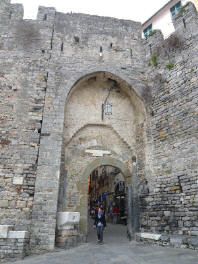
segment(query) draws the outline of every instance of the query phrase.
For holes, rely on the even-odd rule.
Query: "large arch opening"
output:
[[[132,174],[132,156],[139,156],[143,161],[144,157],[144,145],[140,150],[138,146],[140,137],[144,137],[144,132],[145,114],[145,109],[144,104],[135,91],[123,80],[117,76],[107,72],[95,72],[80,79],[72,88],[68,96],[65,107],[65,112],[64,131],[62,147],[61,166],[58,207],[58,212],[80,212],[79,232],[86,235],[88,231],[88,180],[93,172],[102,166],[110,166],[119,170],[123,177],[125,186],[133,183]]]
[[[107,165],[102,165],[93,170],[89,177],[88,184],[88,241],[95,241],[95,233],[93,229],[94,222],[97,215],[99,206],[103,207],[105,217],[108,230],[105,235],[106,236],[105,241],[111,241],[121,236],[127,239],[126,235],[127,233],[128,207],[127,182],[130,178],[128,179],[126,178],[118,167]]]

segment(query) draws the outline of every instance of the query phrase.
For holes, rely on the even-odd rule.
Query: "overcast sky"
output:
[[[24,7],[24,11],[25,13],[24,18],[28,18],[35,19],[37,14],[38,5],[42,6],[55,7],[57,11],[66,13],[70,12],[79,13],[83,13],[95,15],[106,16],[114,17],[124,19],[128,19],[136,21],[144,22],[165,4],[170,0],[11,0],[11,3],[23,3]]]

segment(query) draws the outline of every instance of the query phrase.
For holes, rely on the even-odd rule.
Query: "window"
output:
[[[170,8],[170,10],[172,17],[176,15],[179,11],[180,10],[182,5],[181,6],[181,1],[179,1],[179,2],[174,5],[174,6]]]
[[[152,24],[150,24],[145,30],[144,28],[144,32],[143,30],[145,38],[147,38],[148,37],[150,32],[152,29]]]

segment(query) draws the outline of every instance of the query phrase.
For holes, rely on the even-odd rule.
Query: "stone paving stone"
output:
[[[96,245],[96,236],[95,231],[90,229],[88,240],[89,242],[78,247],[64,251],[60,250],[42,255],[37,255],[31,256],[19,261],[15,262],[15,264],[85,264],[156,264],[198,264],[198,252],[188,249],[179,249],[156,247],[150,247],[143,246],[134,241],[130,242],[127,239],[125,235],[126,227],[119,225],[113,225],[109,224],[107,229],[104,234],[104,239],[105,243],[102,245]],[[11,262],[6,263],[11,264]]]

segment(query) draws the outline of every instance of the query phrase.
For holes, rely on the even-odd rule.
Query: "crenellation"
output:
[[[56,14],[56,9],[52,7],[49,7],[39,6],[37,16],[37,20],[40,21],[46,21],[47,23],[52,22],[53,24]]]
[[[9,13],[10,11],[9,16],[10,20],[13,21],[11,20],[18,21],[23,20],[24,12],[23,5],[21,4],[12,4],[11,6],[10,4]]]
[[[193,32],[194,29],[197,30],[196,28],[197,24],[197,11],[193,3],[192,2],[188,2],[187,4],[182,7],[180,11],[173,19],[173,23],[175,30],[180,31],[185,31],[185,30]]]

